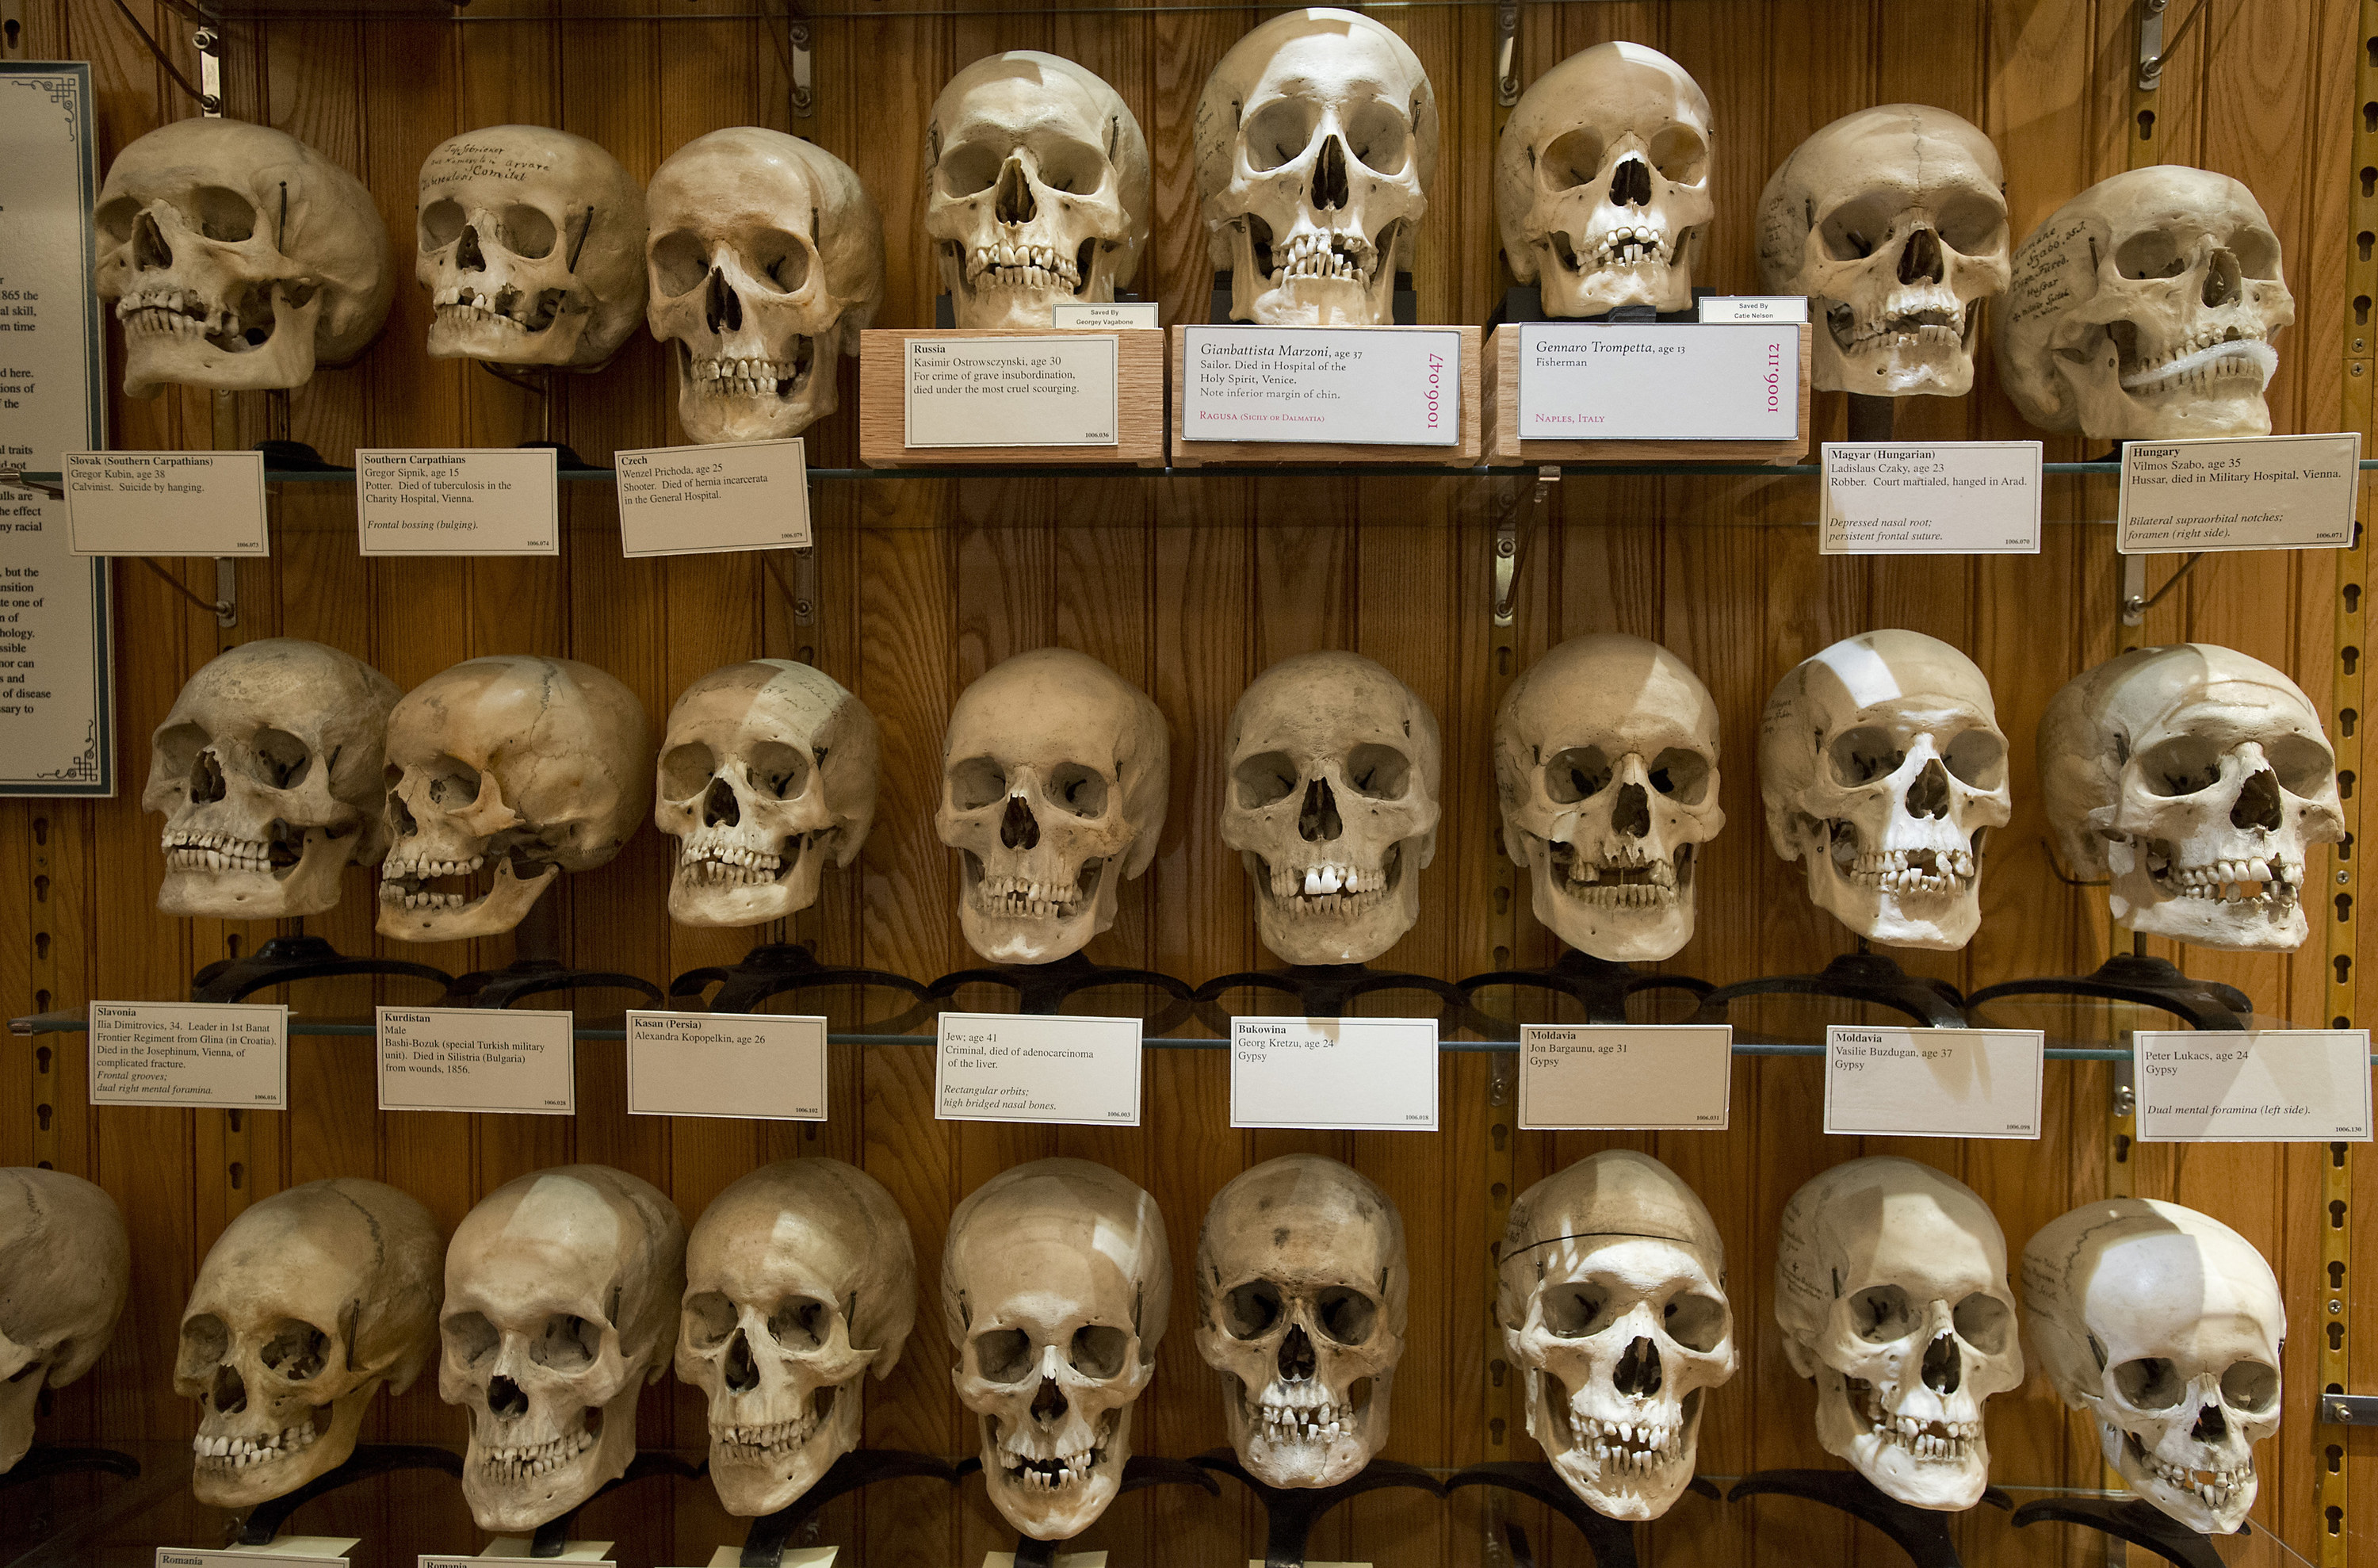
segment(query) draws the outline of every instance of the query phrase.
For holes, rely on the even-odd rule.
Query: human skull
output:
[[[305,640],[271,638],[239,645],[206,664],[186,682],[152,738],[151,766],[142,808],[167,817],[161,840],[167,865],[157,903],[163,913],[239,919],[279,919],[325,912],[338,904],[342,872],[349,863],[376,864],[388,846],[383,755],[387,719],[400,693],[384,675],[344,652]]]
[[[2112,440],[2264,435],[2273,428],[2264,391],[2278,364],[2272,340],[2295,319],[2294,301],[2282,274],[2280,242],[2251,189],[2227,175],[2184,166],[2161,165],[2118,174],[2080,193],[2037,228],[2014,256],[2013,283],[1997,330],[1998,358],[2005,389],[2027,419],[2044,428]]]
[[[2270,1264],[2243,1236],[2208,1215],[2152,1199],[2117,1198],[2087,1203],[2043,1227],[2024,1248],[2023,1279],[2033,1345],[2060,1398],[2097,1423],[2105,1461],[2146,1502],[2195,1533],[2232,1534],[2244,1523],[2258,1492],[2252,1446],[2276,1433],[2281,1419],[2281,1356],[2286,1323],[2281,1294]]]
[[[1572,55],[1538,78],[1520,98],[1501,135],[1495,167],[1496,212],[1502,245],[1515,281],[1539,283],[1543,312],[1556,318],[1595,316],[1625,305],[1678,312],[1692,305],[1692,274],[1715,211],[1711,186],[1714,151],[1711,108],[1701,89],[1680,66],[1658,51],[1632,42],[1606,42]]]
[[[472,130],[439,143],[423,163],[418,178],[416,279],[432,296],[434,315],[426,344],[429,356],[591,371],[606,364],[632,334],[643,315],[645,209],[642,187],[607,151],[583,138],[545,127],[507,125]]]
[[[1127,104],[1107,82],[1069,59],[1032,51],[1014,51],[979,59],[955,76],[934,103],[927,132],[929,193],[924,218],[958,328],[1047,328],[1056,302],[1111,302],[1118,285],[1130,282],[1148,235],[1152,192],[1150,156],[1142,130]]]
[[[2284,673],[2243,654],[2213,645],[2186,644],[2131,650],[2079,676],[2058,692],[2041,718],[2038,753],[2048,818],[2074,875],[2110,880],[2113,918],[2129,929],[2217,948],[2293,952],[2310,935],[2301,895],[2311,880],[2311,846],[2341,840],[2345,833],[2334,751],[2311,700]]]
[[[1232,273],[1231,319],[1269,325],[1390,325],[1396,272],[1410,268],[1438,150],[1439,125],[1433,90],[1420,60],[1402,40],[1373,18],[1339,9],[1308,8],[1279,14],[1248,33],[1224,55],[1206,82],[1195,120],[1195,173],[1213,266]]]
[[[1705,1392],[1730,1381],[1738,1364],[1720,1235],[1701,1200],[1667,1166],[1641,1152],[1615,1148],[1583,1159],[1528,1188],[1511,1209],[1498,1257],[1497,1316],[1507,1347],[1524,1376],[1529,1429],[1565,1483],[1598,1514],[1631,1522],[1660,1517],[1692,1481]]]
[[[1969,942],[1980,920],[1978,884],[1986,834],[2012,816],[2005,738],[1997,726],[1991,694],[1983,673],[1960,651],[1927,634],[1882,629],[1840,641],[1797,667],[1777,686],[1765,709],[1759,742],[1760,782],[1770,840],[1783,859],[1805,861],[1808,898],[1861,935],[1891,946],[1953,949]]]
[[[866,705],[811,665],[762,658],[715,669],[690,685],[672,710],[661,749],[654,818],[659,830],[679,840],[669,896],[669,913],[679,924],[745,927],[789,916],[815,902],[826,861],[847,868],[857,857],[873,821],[880,753],[877,725]]]
[[[1534,915],[1574,948],[1611,961],[1660,960],[1678,952],[1694,933],[1697,853],[1725,824],[1718,800],[1719,723],[1715,703],[1696,675],[1669,650],[1640,638],[1613,633],[1576,637],[1553,649],[1512,683],[1495,722],[1495,758],[1507,853],[1531,871]]]
[[[917,1281],[909,1232],[895,1201],[881,1184],[856,1167],[827,1158],[804,1158],[763,1165],[727,1187],[703,1214],[687,1241],[685,1294],[676,1353],[677,1375],[707,1396],[711,1478],[729,1514],[745,1518],[768,1514],[793,1503],[860,1440],[863,1379],[871,1367],[879,1381],[893,1372],[915,1318]]]
[[[1833,1167],[1799,1188],[1784,1210],[1776,1274],[1776,1316],[1792,1369],[1817,1382],[1819,1441],[1892,1498],[1920,1508],[1952,1511],[1973,1507],[1988,1485],[1988,1457],[1982,1406],[1989,1396],[2019,1387],[2024,1370],[2002,1234],[1988,1209],[1970,1188],[1927,1165],[1894,1157],[1868,1157]]]
[[[1355,1170],[1317,1154],[1291,1154],[1256,1165],[1225,1185],[1207,1209],[1197,1256],[1198,1351],[1222,1377],[1225,1415],[1232,1447],[1249,1472],[1274,1488],[1319,1488],[1351,1479],[1387,1442],[1394,1372],[1402,1351],[1411,1279],[1400,1214],[1387,1195]]]
[[[129,1276],[128,1242],[120,1212],[105,1192],[88,1181],[50,1168],[0,1167],[0,1477],[10,1471],[30,1448],[40,1392],[71,1383],[92,1369],[107,1346],[126,1303]]]
[[[590,870],[612,860],[651,807],[655,758],[643,710],[632,692],[604,671],[573,660],[503,655],[468,660],[432,677],[399,700],[390,716],[386,758],[397,775],[386,802],[393,840],[382,868],[378,931],[384,935],[416,943],[452,940],[509,932],[560,873]]]
[[[1010,1168],[974,1190],[952,1215],[942,1262],[944,1326],[960,1357],[952,1377],[960,1400],[979,1418],[980,1457],[991,1500],[1014,1527],[1036,1540],[1069,1539],[1094,1523],[1118,1493],[1128,1459],[1132,1406],[1151,1379],[1170,1306],[1171,1269],[1163,1219],[1151,1196],[1107,1166],[1078,1159],[1049,1159]]]
[[[367,1406],[383,1382],[401,1394],[434,1354],[440,1292],[438,1227],[424,1205],[395,1188],[354,1176],[306,1183],[254,1203],[234,1218],[208,1252],[182,1317],[174,1388],[201,1406],[194,1449],[193,1492],[201,1502],[236,1510],[285,1495],[343,1464],[351,1455]]]
[[[1146,694],[1094,658],[1053,646],[1016,655],[991,669],[960,694],[944,736],[943,792],[934,823],[941,841],[961,852],[960,926],[970,947],[984,958],[1002,962],[1046,963],[1077,952],[1114,922],[1119,882],[1140,875],[1154,860],[1165,819],[1169,789],[1169,739],[1163,717]]]
[[[97,201],[96,292],[114,304],[126,341],[126,392],[150,397],[165,383],[235,391],[295,388],[309,380],[317,365],[341,366],[361,355],[383,326],[395,287],[387,230],[365,185],[308,146],[269,127],[216,117],[171,122],[136,139],[117,155]]]
[[[838,356],[859,355],[861,332],[873,321],[883,291],[884,245],[881,216],[856,172],[816,145],[771,129],[740,126],[711,132],[679,149],[655,171],[649,190],[649,323],[655,338],[676,345],[679,422],[695,442],[734,442],[793,437],[838,407]]]
[[[1243,693],[1232,713],[1224,746],[1229,770],[1219,834],[1227,847],[1239,850],[1255,896],[1258,932],[1266,948],[1292,964],[1362,963],[1391,947],[1418,919],[1418,874],[1433,859],[1439,812],[1440,751],[1436,719],[1425,702],[1382,666],[1350,651],[1293,656],[1268,668]]]
[[[1864,109],[1830,124],[1801,143],[1771,177],[1759,199],[1759,247],[1765,285],[1772,293],[1808,296],[1816,324],[1812,383],[1817,389],[1880,396],[1961,396],[1971,391],[1982,303],[2009,286],[2011,241],[2000,155],[1984,132],[1951,112],[1924,105],[1898,104]]]
[[[523,1532],[567,1514],[624,1472],[635,1454],[637,1394],[668,1369],[685,1279],[685,1231],[677,1209],[654,1187],[626,1172],[581,1164],[528,1174],[490,1193],[464,1217],[447,1250],[438,1388],[442,1401],[468,1408],[471,1425],[462,1488],[481,1529]]]

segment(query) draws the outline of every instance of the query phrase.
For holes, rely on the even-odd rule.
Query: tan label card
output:
[[[93,1002],[89,1013],[90,1103],[96,1105],[215,1106],[230,1109],[287,1109],[287,1007],[271,1005],[128,1002]]]
[[[2036,1139],[2039,1136],[2045,1038],[2039,1031],[1833,1026],[1827,1027],[1823,1131],[1829,1134],[1966,1138]]]
[[[379,1109],[556,1115],[575,1115],[572,1015],[565,1010],[382,1007],[376,1009]]]
[[[2138,1138],[2143,1141],[2369,1141],[2372,1138],[2370,1035],[2367,1030],[2276,1030],[2257,1031],[2141,1031],[2132,1034]]]
[[[65,504],[72,552],[82,556],[238,557],[263,558],[270,553],[263,454],[254,452],[62,452]]]
[[[800,548],[811,545],[811,530],[803,440],[788,440],[618,452],[615,456],[622,555],[628,558]]]
[[[626,1013],[629,1114],[644,1115],[820,1121],[827,1119],[827,1019],[822,1017],[756,1014],[691,1014],[637,1010]]]
[[[1111,446],[1119,444],[1118,340],[1111,335],[1071,334],[1042,337],[913,337],[905,341],[905,445],[919,448]]]
[[[1632,1026],[1527,1026],[1522,1027],[1519,1099],[1519,1126],[1524,1129],[1723,1129],[1729,1125],[1732,1028],[1725,1025]]]
[[[356,452],[356,496],[360,551],[366,556],[532,556],[558,554],[557,457],[550,449],[462,449],[448,451],[376,450]]]

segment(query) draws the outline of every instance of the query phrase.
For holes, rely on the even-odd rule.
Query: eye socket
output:
[[[949,788],[953,804],[961,811],[976,811],[996,802],[1007,795],[1007,778],[1004,770],[995,759],[985,755],[962,760],[952,766],[949,773]]]
[[[1666,748],[1651,760],[1650,781],[1653,789],[1664,796],[1688,805],[1700,803],[1707,795],[1711,771],[1708,758],[1687,748]]]
[[[720,1292],[703,1292],[684,1302],[682,1316],[683,1334],[687,1343],[698,1350],[709,1350],[727,1341],[735,1330],[739,1315],[732,1302]]]
[[[1271,752],[1244,758],[1233,771],[1239,806],[1246,810],[1261,810],[1291,796],[1301,783],[1301,771],[1296,763],[1284,753]]]
[[[1967,190],[1952,193],[1940,204],[1936,213],[1936,228],[1941,239],[1962,255],[1972,256],[1998,249],[2008,223],[2001,209],[1979,192]]]
[[[263,1365],[286,1381],[294,1382],[306,1381],[322,1370],[331,1345],[329,1336],[315,1327],[300,1321],[285,1319],[276,1322],[259,1355]]]
[[[1996,790],[2005,778],[2006,746],[2001,738],[1985,730],[1968,730],[1951,742],[1943,759],[1949,772],[1967,786],[1979,790]]]
[[[1663,1328],[1669,1337],[1695,1351],[1710,1353],[1725,1338],[1731,1316],[1724,1302],[1697,1292],[1684,1292],[1672,1298],[1663,1309]]]
[[[937,174],[944,195],[953,199],[968,198],[990,188],[998,178],[1005,161],[1003,151],[982,142],[961,142],[947,149],[942,155]]]
[[[183,1324],[181,1331],[181,1349],[178,1367],[183,1376],[195,1376],[221,1364],[228,1354],[229,1337],[227,1327],[220,1317],[208,1313],[192,1318]]]
[[[2185,733],[2161,742],[2140,754],[2137,760],[2144,784],[2151,793],[2171,799],[2198,794],[2220,781],[2221,753],[2208,738]]]
[[[450,197],[441,197],[421,210],[421,237],[429,250],[442,250],[462,236],[462,225],[470,221],[463,214],[462,203]]]
[[[1312,145],[1317,125],[1317,111],[1312,103],[1302,99],[1281,98],[1264,105],[1245,121],[1241,140],[1249,167],[1255,173],[1269,172],[1300,159]]]
[[[1064,763],[1052,769],[1050,778],[1050,790],[1053,802],[1076,817],[1095,820],[1106,814],[1109,789],[1107,780],[1096,771],[1081,764]]]
[[[1833,740],[1827,752],[1837,782],[1844,786],[1862,786],[1894,774],[1905,760],[1905,753],[1887,731],[1876,727],[1865,727],[1845,731]]]
[[[2329,787],[2335,777],[2334,758],[2326,747],[2309,735],[2287,735],[2266,743],[2264,753],[2285,790],[2299,797],[2310,797]]]
[[[1673,183],[1689,186],[1700,184],[1706,175],[1709,151],[1708,144],[1696,129],[1682,125],[1669,125],[1652,137],[1648,151],[1651,161],[1663,177]]]
[[[465,809],[476,801],[482,786],[482,777],[476,768],[450,756],[438,758],[437,775],[430,783],[428,796],[433,803],[450,811]]]
[[[1897,217],[1905,205],[1905,198],[1901,193],[1887,191],[1871,192],[1846,202],[1830,211],[1818,225],[1819,237],[1829,258],[1837,261],[1851,261],[1869,257],[1889,239]]]
[[[778,742],[765,742],[753,747],[747,766],[752,786],[778,800],[796,799],[808,790],[812,763],[811,756],[801,749]]]
[[[160,731],[154,739],[154,766],[171,777],[186,777],[208,742],[208,734],[201,726],[183,723]]]
[[[1038,178],[1045,186],[1058,193],[1087,196],[1101,191],[1106,181],[1107,160],[1101,150],[1072,139],[1058,139],[1035,148]]]
[[[1966,1344],[1986,1354],[1996,1355],[2004,1349],[2012,1337],[2012,1314],[2006,1302],[1976,1291],[1964,1298],[1952,1309],[1952,1319],[1956,1334]]]
[[[572,1314],[558,1313],[548,1317],[529,1346],[530,1359],[537,1365],[563,1370],[578,1370],[593,1365],[600,1354],[604,1328],[600,1323]]]
[[[2181,276],[2189,267],[2176,237],[2165,231],[2150,229],[2128,236],[2114,248],[2114,262],[2121,277],[2136,280],[2168,279]]]
[[[1870,1343],[1882,1344],[1903,1339],[1915,1331],[1916,1321],[1916,1309],[1904,1289],[1896,1285],[1886,1285],[1870,1287],[1850,1297],[1850,1321],[1853,1331]]]
[[[1589,182],[1599,174],[1605,146],[1599,132],[1582,127],[1561,135],[1546,147],[1537,160],[1537,177],[1540,187],[1548,191],[1567,190]]]
[[[672,230],[653,241],[648,254],[651,272],[667,297],[679,298],[701,286],[708,277],[711,266],[708,251],[703,240],[690,230]]]
[[[126,195],[101,203],[95,213],[95,221],[102,231],[117,243],[127,243],[141,209],[140,202]]]
[[[751,239],[745,259],[755,278],[779,294],[797,294],[807,283],[811,264],[811,248],[798,235],[772,228],[761,232]]]
[[[1406,755],[1391,747],[1374,743],[1356,745],[1349,754],[1345,768],[1347,785],[1364,798],[1380,801],[1396,801],[1404,798],[1410,784],[1411,763]]]
[[[1615,766],[1599,747],[1586,746],[1560,752],[1544,764],[1543,774],[1546,791],[1553,801],[1561,804],[1571,804],[1592,798],[1609,786],[1615,775]]]
[[[312,757],[311,751],[303,741],[284,731],[269,727],[257,731],[253,744],[262,773],[262,781],[275,789],[286,790],[297,788],[309,773]]]
[[[255,206],[246,195],[222,187],[203,187],[194,193],[192,216],[200,232],[208,238],[229,243],[243,243],[252,236],[258,221]]]
[[[665,798],[679,801],[689,800],[707,788],[717,771],[715,754],[708,745],[698,742],[688,742],[670,748],[663,754],[660,766],[661,788]]]
[[[2258,1361],[2241,1360],[2232,1364],[2224,1373],[2220,1384],[2223,1401],[2231,1407],[2245,1413],[2260,1415],[2276,1410],[2282,1388],[2277,1369]]]
[[[2113,1380],[2120,1397],[2133,1408],[2144,1410],[2168,1410],[2177,1407],[2186,1396],[2187,1383],[2168,1359],[2146,1357],[2123,1363],[2113,1369]]]
[[[2237,231],[2228,237],[2227,247],[2236,259],[2242,276],[2268,281],[2279,278],[2281,253],[2277,237],[2268,230],[2249,226]]]
[[[1002,1329],[984,1332],[972,1341],[978,1374],[993,1382],[1011,1383],[1020,1381],[1035,1369],[1037,1362],[1029,1336],[1018,1329]]]
[[[1541,1296],[1541,1315],[1545,1327],[1555,1335],[1565,1338],[1588,1337],[1608,1327],[1615,1315],[1607,1290],[1589,1282],[1576,1282],[1549,1287]]]
[[[557,237],[555,224],[549,216],[537,208],[516,203],[506,206],[499,214],[502,245],[518,256],[533,259],[546,258],[553,251]]]
[[[484,1315],[474,1310],[451,1315],[441,1323],[441,1331],[450,1353],[467,1366],[478,1364],[496,1353],[500,1344],[500,1333]]]
[[[830,1339],[838,1313],[832,1303],[804,1297],[789,1298],[780,1303],[766,1321],[769,1333],[782,1348],[797,1352],[813,1351],[823,1347]]]
[[[1410,159],[1410,128],[1402,110],[1394,105],[1375,101],[1355,105],[1344,120],[1348,151],[1367,168],[1381,175],[1393,176],[1402,174]]]
[[[1112,1379],[1122,1373],[1128,1352],[1130,1336],[1122,1329],[1106,1325],[1086,1325],[1076,1330],[1071,1342],[1068,1357],[1073,1367],[1086,1376],[1101,1380]]]
[[[1247,1340],[1260,1337],[1275,1326],[1282,1315],[1283,1306],[1278,1287],[1267,1280],[1254,1280],[1232,1288],[1223,1297],[1223,1320],[1225,1328],[1235,1339]]]
[[[1315,1322],[1323,1333],[1335,1344],[1347,1346],[1360,1346],[1370,1340],[1376,1321],[1377,1303],[1365,1294],[1346,1286],[1335,1286],[1323,1289],[1316,1297]]]

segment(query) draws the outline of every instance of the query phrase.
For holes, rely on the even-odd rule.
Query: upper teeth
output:
[[[2302,866],[2278,856],[2212,861],[2199,865],[2168,866],[2157,874],[2164,882],[2177,886],[2182,898],[2231,902],[2264,900],[2276,904],[2291,904],[2298,899]]]
[[[1046,245],[1003,243],[975,246],[967,258],[967,280],[982,287],[1040,288],[1061,285],[1069,290],[1078,289],[1081,280],[1076,263],[1061,251]]]
[[[1369,240],[1358,234],[1338,234],[1304,231],[1294,234],[1274,250],[1275,275],[1279,278],[1327,278],[1369,281],[1377,269],[1378,252]]]
[[[713,1445],[777,1453],[804,1444],[816,1429],[817,1422],[811,1415],[805,1413],[791,1419],[763,1425],[712,1425],[710,1432]]]
[[[976,887],[975,901],[981,913],[1004,917],[1071,915],[1080,901],[1081,890],[1078,883],[1045,883],[1015,876],[984,876]]]
[[[162,846],[167,856],[169,869],[258,872],[270,871],[270,842],[238,838],[229,834],[169,828],[162,834]]]
[[[1849,880],[1889,892],[1962,893],[1976,880],[1977,862],[1968,850],[1861,850],[1846,864],[1836,855],[1835,869]]]
[[[1892,1413],[1885,1408],[1879,1391],[1868,1389],[1867,1417],[1872,1430],[1889,1442],[1909,1450],[1916,1458],[1961,1464],[1967,1459],[1966,1445],[1979,1442],[1984,1436],[1982,1421],[1928,1421]]]
[[[474,1437],[474,1462],[485,1470],[495,1473],[498,1479],[515,1482],[545,1474],[568,1463],[593,1446],[597,1440],[583,1427],[545,1443],[518,1446],[480,1446]]]
[[[1383,866],[1362,866],[1343,862],[1324,862],[1302,867],[1267,862],[1270,894],[1297,912],[1311,914],[1351,913],[1384,895],[1387,879]]]
[[[193,1453],[198,1461],[218,1467],[235,1468],[285,1456],[309,1446],[318,1437],[310,1419],[258,1438],[210,1435],[202,1431],[193,1440]]]

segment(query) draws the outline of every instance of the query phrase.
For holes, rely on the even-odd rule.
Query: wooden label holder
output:
[[[1165,388],[1163,332],[1151,329],[1081,331],[1052,329],[867,330],[861,333],[859,418],[860,461],[871,467],[1008,465],[1161,467],[1165,461]],[[906,444],[906,344],[911,340],[1036,338],[1075,335],[1117,339],[1117,443],[1089,446],[911,447]]]

